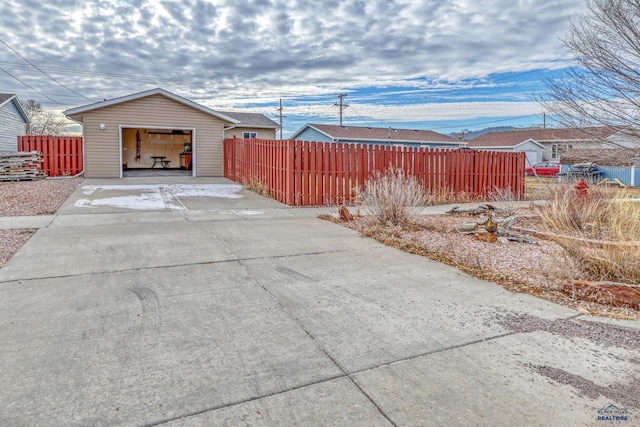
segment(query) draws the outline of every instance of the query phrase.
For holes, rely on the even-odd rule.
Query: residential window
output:
[[[257,132],[243,132],[243,137],[244,139],[248,139],[257,138]]]

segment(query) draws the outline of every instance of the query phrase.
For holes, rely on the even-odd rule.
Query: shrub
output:
[[[495,202],[509,215],[514,215],[519,207],[517,203],[521,198],[509,187],[502,189],[495,186],[494,190],[489,192],[487,196],[490,201]]]
[[[383,173],[376,172],[373,178],[366,181],[363,189],[357,191],[357,202],[366,206],[381,224],[391,223],[395,225],[402,223],[410,223],[419,212],[419,208],[425,206],[429,201],[429,195],[416,179],[415,177],[406,175],[402,169],[391,167]]]
[[[609,191],[591,187],[587,196],[579,195],[573,187],[567,186],[562,190],[556,191],[553,198],[538,209],[544,226],[550,237],[565,249],[580,265],[585,278],[592,280],[608,280],[629,283],[640,283],[640,226],[640,200],[631,197],[623,191],[614,195]]]

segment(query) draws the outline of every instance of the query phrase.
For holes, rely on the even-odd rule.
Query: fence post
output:
[[[296,175],[295,166],[295,140],[288,140],[286,144],[286,163],[284,168],[285,172],[285,190],[286,194],[285,196],[286,204],[293,205],[297,205],[297,201],[295,195],[295,179]]]

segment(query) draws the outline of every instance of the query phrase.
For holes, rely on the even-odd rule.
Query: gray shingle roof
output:
[[[262,114],[256,113],[239,112],[229,111],[225,111],[215,110],[220,113],[240,121],[236,126],[241,127],[268,128],[280,128],[279,124],[268,118]]]
[[[570,149],[560,155],[560,164],[572,164],[586,162],[594,162],[599,165],[606,166],[619,166],[626,167],[633,166],[636,161],[636,156],[640,156],[640,149],[596,149],[591,148],[587,149]]]
[[[328,135],[333,138],[347,140],[383,140],[400,141],[431,142],[441,142],[460,143],[460,141],[446,135],[428,130],[415,130],[405,129],[346,126],[319,124],[310,124],[310,126]]]
[[[617,131],[613,128],[601,127],[595,128],[586,128],[582,129],[572,128],[544,129],[528,129],[500,132],[490,132],[468,141],[467,142],[469,147],[512,147],[530,139],[540,142],[543,141],[586,141],[609,137]]]
[[[6,101],[12,97],[16,95],[12,94],[10,94],[0,93],[0,104],[4,103]]]

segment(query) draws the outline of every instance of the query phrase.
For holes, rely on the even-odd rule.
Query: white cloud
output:
[[[0,27],[4,29],[2,39],[68,86],[92,99],[111,98],[159,86],[197,101],[225,103],[221,108],[288,97],[313,100],[314,96],[367,87],[424,89],[476,87],[492,83],[478,80],[498,73],[553,69],[563,66],[557,59],[564,55],[559,40],[568,29],[570,16],[586,7],[583,0],[497,0],[490,2],[467,0],[332,0],[313,2],[306,0],[146,0],[85,2],[80,0],[4,0],[0,5]],[[69,108],[87,103],[29,66],[4,46],[0,44],[0,65],[34,88]],[[458,116],[480,110],[475,103],[458,103],[431,108],[426,100],[410,106],[371,106],[371,117],[386,114],[399,119],[418,116],[424,111],[432,115]],[[0,73],[0,91],[18,93],[21,98],[49,101],[4,73]],[[492,115],[533,109],[532,105],[504,108],[499,104],[479,103]],[[369,106],[359,106],[360,114],[368,114]]]
[[[454,103],[431,103],[392,105],[380,104],[357,104],[357,114],[363,118],[374,121],[383,120],[394,122],[445,121],[485,118],[493,118],[513,116],[528,116],[542,113],[542,107],[536,102],[458,102]],[[316,105],[287,108],[287,114],[296,115],[321,116],[329,117],[326,106]],[[356,117],[354,112],[348,110],[344,112],[350,117]],[[333,117],[337,114],[334,110]]]

